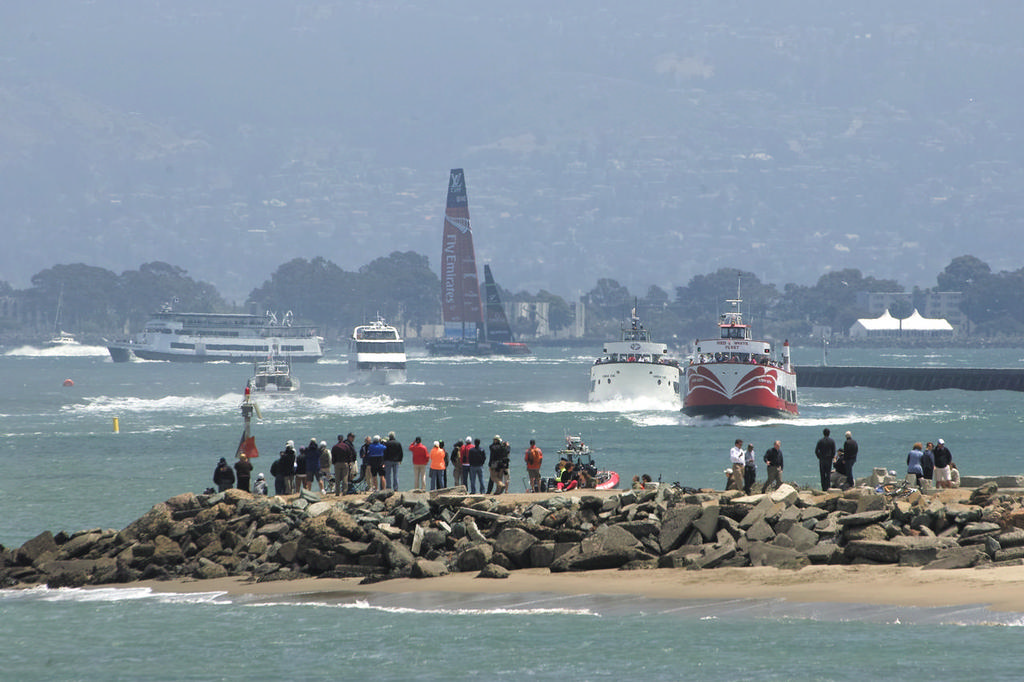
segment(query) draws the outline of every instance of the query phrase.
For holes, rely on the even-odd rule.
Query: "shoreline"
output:
[[[724,568],[697,571],[680,568],[668,568],[627,571],[611,570],[551,573],[546,569],[523,569],[511,572],[507,579],[476,578],[477,573],[456,573],[428,579],[398,578],[361,585],[359,578],[306,578],[258,583],[242,577],[140,581],[86,588],[147,588],[159,593],[223,592],[231,596],[325,596],[333,593],[403,595],[441,593],[453,595],[552,594],[570,596],[599,595],[633,596],[656,600],[690,600],[781,599],[792,604],[833,603],[926,608],[965,606],[980,606],[995,612],[1024,614],[1024,565],[986,568],[923,570],[919,568],[882,565],[811,566],[796,571],[769,567]]]

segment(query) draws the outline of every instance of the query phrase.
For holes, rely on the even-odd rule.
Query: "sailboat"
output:
[[[489,264],[484,264],[484,285],[486,308],[485,327],[484,334],[492,353],[500,355],[523,355],[531,353],[529,347],[524,343],[516,342],[500,299],[497,286],[495,282]]]
[[[61,327],[61,320],[64,288],[62,283],[58,298],[54,326],[54,335],[46,342],[46,347],[53,348],[73,346],[80,345],[73,335],[62,330]]]
[[[451,169],[450,174],[444,223],[441,260],[442,266],[442,310],[444,326],[444,336],[427,344],[427,350],[432,355],[474,355],[487,354],[490,348],[482,340],[483,322],[479,283],[476,266],[465,181],[463,169]]]

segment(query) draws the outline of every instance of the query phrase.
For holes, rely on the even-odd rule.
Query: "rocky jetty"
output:
[[[844,492],[801,490],[785,485],[766,495],[743,496],[741,492],[688,492],[664,486],[650,491],[538,495],[470,496],[461,488],[430,492],[378,492],[364,497],[322,498],[315,493],[266,498],[236,490],[210,495],[182,494],[157,505],[122,530],[86,530],[71,534],[44,532],[15,549],[0,548],[0,584],[6,586],[45,584],[51,587],[123,583],[144,579],[205,578],[244,576],[261,582],[306,577],[359,577],[368,582],[398,577],[425,578],[452,572],[477,572],[481,577],[502,578],[521,568],[548,568],[551,572],[666,567],[701,569],[766,565],[795,570],[810,564],[895,564],[928,568],[964,568],[1024,561],[1024,495],[1002,493],[993,481],[957,498],[917,493],[895,499],[863,487]]]

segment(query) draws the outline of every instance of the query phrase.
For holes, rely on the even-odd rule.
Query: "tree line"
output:
[[[77,333],[107,335],[138,330],[151,313],[170,303],[175,310],[195,312],[292,312],[296,318],[318,326],[325,335],[346,335],[352,326],[380,316],[415,333],[440,321],[440,280],[423,254],[397,251],[366,264],[351,273],[324,257],[294,259],[279,266],[264,282],[252,290],[240,310],[228,304],[212,284],[192,279],[184,269],[157,260],[120,274],[80,263],[54,266],[31,277],[31,288],[19,291],[0,281],[0,297],[6,302],[17,301],[20,314],[1,317],[8,331],[28,323],[38,327],[56,313],[58,299],[62,301],[61,327]],[[878,279],[851,268],[823,274],[813,286],[762,282],[754,273],[726,267],[712,273],[697,275],[671,293],[652,285],[640,296],[611,278],[601,278],[582,298],[586,312],[586,336],[613,338],[635,305],[646,326],[658,331],[658,338],[684,343],[696,335],[707,335],[728,299],[741,295],[746,316],[761,334],[795,339],[809,335],[813,325],[827,325],[842,333],[867,312],[857,301],[859,293],[907,292],[895,279]],[[1024,269],[996,273],[977,257],[966,255],[955,258],[936,276],[936,288],[910,290],[913,307],[921,308],[929,291],[962,291],[962,307],[977,335],[1024,334]],[[544,290],[536,292],[499,290],[503,301],[547,301],[549,328],[556,333],[574,324],[574,307],[562,297]],[[511,319],[515,332],[528,338],[537,327],[537,320]],[[912,310],[892,309],[894,316],[907,317]]]

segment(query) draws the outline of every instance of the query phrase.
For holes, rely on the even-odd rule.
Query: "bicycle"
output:
[[[912,487],[906,479],[895,483],[890,483],[878,485],[875,490],[878,493],[883,494],[891,498],[897,498],[908,497],[915,492],[919,492],[918,488]]]

